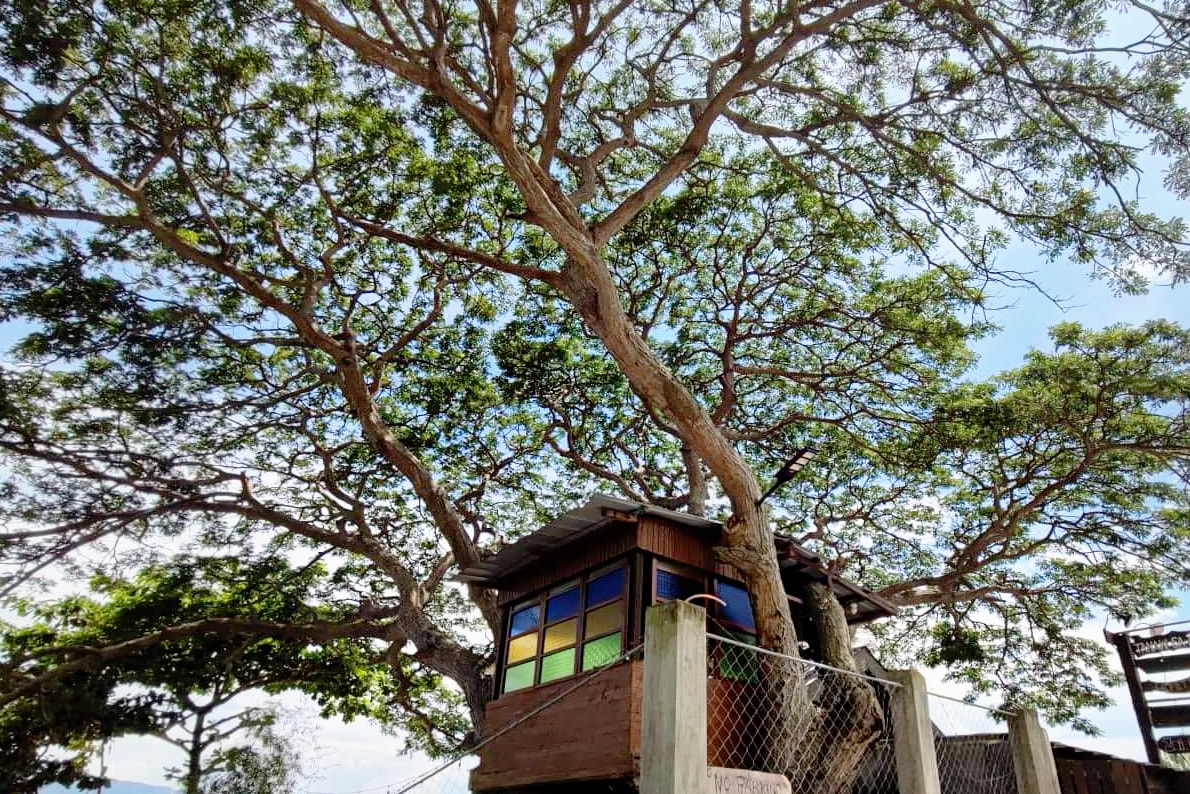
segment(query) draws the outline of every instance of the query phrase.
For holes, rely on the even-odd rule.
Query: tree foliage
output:
[[[246,692],[306,692],[321,705],[324,715],[365,716],[396,726],[401,720],[390,713],[391,701],[434,702],[443,696],[431,683],[423,694],[402,688],[388,672],[384,656],[351,634],[312,646],[302,628],[355,623],[357,636],[361,618],[327,597],[328,577],[317,565],[295,570],[275,558],[247,561],[221,557],[182,558],[141,569],[128,581],[97,574],[89,586],[90,595],[77,595],[46,603],[16,601],[17,621],[3,632],[6,695],[15,706],[8,743],[20,751],[6,756],[8,778],[21,790],[37,791],[44,781],[93,783],[83,770],[99,744],[124,735],[154,736],[179,748],[188,762],[174,774],[188,792],[198,792],[206,780],[245,766],[296,772],[297,765],[285,762],[287,745],[274,709],[241,704]],[[31,759],[55,744],[59,751],[34,764]],[[449,731],[450,721],[444,721],[438,736]]]
[[[0,221],[6,231],[0,314],[23,334],[0,378],[4,592],[11,597],[68,572],[82,580],[118,558],[116,579],[134,581],[138,568],[183,570],[222,549],[321,566],[326,578],[283,615],[226,615],[200,599],[192,614],[165,604],[135,627],[155,653],[171,653],[174,626],[199,625],[185,642],[358,642],[384,658],[397,721],[432,749],[465,741],[465,724],[482,732],[495,607],[491,592],[449,585],[449,576],[596,488],[698,513],[726,503],[725,558],[744,574],[765,646],[797,654],[770,534],[777,527],[821,551],[832,567],[906,607],[884,631],[890,648],[921,649],[973,686],[1085,726],[1079,709],[1102,703],[1105,653],[1074,634],[1091,607],[1135,617],[1168,604],[1170,589],[1186,583],[1186,331],[1167,323],[1099,331],[1064,325],[1019,368],[982,384],[971,380],[972,343],[995,329],[994,291],[1029,279],[1001,261],[1010,243],[1079,263],[1123,290],[1143,290],[1146,269],[1180,282],[1190,270],[1183,225],[1132,200],[1143,151],[1168,160],[1168,189],[1185,196],[1190,127],[1177,95],[1190,69],[1185,2],[1112,8],[1102,3],[835,2],[375,3],[131,0],[105,4],[4,0],[0,5]],[[5,709],[123,639],[39,666],[9,663]],[[807,441],[823,448],[823,462],[760,509],[764,476]],[[851,664],[841,610],[825,596],[817,620],[838,665]],[[811,714],[796,686],[790,713]]]

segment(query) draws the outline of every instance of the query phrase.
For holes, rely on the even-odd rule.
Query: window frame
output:
[[[632,585],[630,560],[622,558],[582,573],[507,605],[497,684],[500,697],[525,691],[571,678],[589,671],[583,670],[583,651],[589,643],[620,633],[620,645],[619,654],[623,652],[629,628],[628,619]],[[538,608],[540,618],[534,630],[537,634],[534,654],[511,664],[509,657],[513,641],[530,633],[526,631],[511,636],[513,614],[534,605]],[[588,606],[587,601],[590,582],[617,571],[621,571],[622,585],[618,596]],[[618,602],[619,606],[617,626],[592,637],[585,637],[588,614]],[[578,589],[578,605],[577,612],[552,622],[548,621],[548,603],[551,598],[568,592],[573,589]],[[574,659],[569,673],[541,682],[545,657],[568,650],[574,650]],[[546,631],[571,620],[576,621],[573,642],[545,652]],[[535,664],[531,682],[511,690],[507,688],[507,673],[510,668],[529,663]]]

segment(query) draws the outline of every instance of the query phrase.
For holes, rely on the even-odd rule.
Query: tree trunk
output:
[[[200,711],[196,714],[195,725],[191,732],[191,738],[187,752],[188,758],[187,772],[183,782],[185,794],[200,794],[200,787],[202,772],[201,760],[203,749],[203,735],[205,731],[205,711]]]
[[[692,515],[705,516],[708,493],[706,478],[702,466],[702,461],[689,445],[683,444],[681,451],[684,465],[687,471],[688,487],[687,511]]]
[[[826,583],[812,583],[806,588],[807,602],[818,630],[823,663],[847,672],[820,671],[822,690],[814,723],[798,746],[786,775],[801,782],[801,789],[819,794],[845,794],[854,782],[868,748],[881,734],[884,716],[872,685],[864,679],[846,673],[858,673],[851,649],[850,631],[843,608]]]
[[[621,306],[617,290],[605,265],[596,257],[583,263],[572,259],[556,283],[603,343],[639,395],[674,424],[687,447],[709,467],[728,495],[734,512],[725,523],[719,557],[740,570],[752,602],[759,646],[796,659],[800,654],[766,511],[757,504],[763,492],[754,472],[692,394],[652,353]],[[767,732],[766,765],[799,781],[799,790],[816,794],[840,794],[852,784],[867,749],[879,734],[882,716],[873,691],[862,679],[840,674],[825,675],[823,701],[818,707],[810,701],[803,665],[762,655],[760,665],[766,700],[774,705]],[[828,587],[814,585],[810,597],[827,663],[845,670],[855,670],[850,650],[850,634],[843,609]]]

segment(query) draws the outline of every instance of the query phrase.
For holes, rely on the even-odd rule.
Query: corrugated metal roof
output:
[[[488,559],[462,570],[456,578],[461,581],[497,587],[501,581],[535,563],[555,556],[561,549],[586,537],[618,519],[608,513],[652,516],[705,532],[717,540],[722,530],[722,522],[601,494],[597,494],[581,507],[558,516],[544,527],[505,547]],[[830,574],[823,568],[820,557],[788,538],[778,537],[782,571],[806,574],[819,581],[828,581],[833,591],[847,610],[851,622],[861,622],[893,614],[895,606],[842,577]]]

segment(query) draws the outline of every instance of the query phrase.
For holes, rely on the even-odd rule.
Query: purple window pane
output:
[[[719,581],[716,585],[716,594],[727,604],[718,608],[719,615],[722,620],[750,630],[755,630],[755,623],[747,592],[743,587],[729,582]]]
[[[578,614],[580,604],[579,595],[579,588],[575,588],[549,598],[547,602],[546,622],[550,623],[572,617]]]
[[[528,631],[536,630],[540,625],[540,605],[535,603],[521,608],[513,612],[510,621],[509,636],[515,636]]]
[[[586,607],[622,597],[625,589],[626,572],[624,568],[620,568],[602,575],[592,580],[588,584],[586,598]]]

